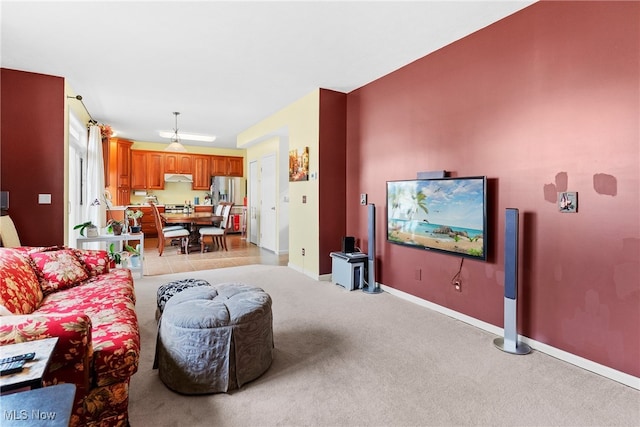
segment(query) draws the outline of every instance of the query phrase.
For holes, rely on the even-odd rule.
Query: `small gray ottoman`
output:
[[[271,298],[263,289],[243,284],[224,283],[219,285],[191,287],[175,295],[167,301],[159,325],[155,367],[159,367],[159,377],[168,388],[183,394],[201,394],[231,391],[262,375],[271,366],[273,345]]]

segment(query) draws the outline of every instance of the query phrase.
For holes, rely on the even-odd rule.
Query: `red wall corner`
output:
[[[347,94],[321,88],[320,94],[319,159],[319,174],[321,178],[321,184],[319,191],[319,274],[331,274],[331,263],[330,252],[341,250],[341,238],[346,235],[346,106]]]
[[[0,72],[1,91],[0,138],[0,190],[9,192],[10,205],[8,212],[16,226],[22,245],[29,246],[62,245],[64,241],[64,149],[65,133],[64,122],[65,101],[64,78],[2,68]],[[52,204],[38,204],[38,194],[51,194]]]

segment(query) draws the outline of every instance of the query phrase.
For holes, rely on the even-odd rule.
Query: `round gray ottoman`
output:
[[[225,283],[212,286],[201,286],[185,289],[167,301],[159,325],[157,348],[157,364],[160,378],[166,386],[177,392],[185,394],[199,394],[225,392],[238,388],[263,374],[272,363],[273,343],[271,297],[262,289],[243,284]]]

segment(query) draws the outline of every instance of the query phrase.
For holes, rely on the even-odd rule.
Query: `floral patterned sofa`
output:
[[[95,250],[81,250],[62,247],[37,248],[33,247],[0,248],[0,345],[58,336],[58,342],[51,359],[49,369],[44,378],[45,386],[60,383],[73,383],[77,386],[71,426],[128,426],[128,390],[130,378],[137,370],[140,350],[139,329],[135,309],[134,283],[129,269],[109,270],[107,252]]]

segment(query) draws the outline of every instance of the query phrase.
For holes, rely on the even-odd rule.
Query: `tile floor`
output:
[[[157,238],[146,238],[144,256],[144,275],[157,275],[237,266],[255,264],[278,265],[288,265],[288,255],[278,255],[250,243],[239,234],[230,234],[227,241],[229,251],[215,250],[201,254],[199,249],[193,249],[187,254],[179,254],[176,246],[165,246],[162,256],[158,256],[157,243]]]

